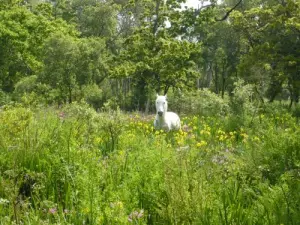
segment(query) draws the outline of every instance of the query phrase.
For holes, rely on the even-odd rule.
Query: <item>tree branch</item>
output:
[[[156,0],[156,6],[155,10],[156,16],[153,27],[153,29],[152,33],[155,35],[157,31],[158,27],[158,23],[159,17],[160,16],[159,13],[159,9],[161,1],[162,0]]]
[[[203,7],[203,5],[199,8],[194,11],[195,16],[199,15],[202,10],[210,7],[214,7],[216,5],[214,4],[210,4],[208,5],[204,5]]]
[[[228,11],[226,13],[223,18],[219,19],[215,18],[216,21],[223,21],[227,19],[231,12],[237,8],[240,4],[242,1],[243,0],[239,0],[239,2],[232,8]]]

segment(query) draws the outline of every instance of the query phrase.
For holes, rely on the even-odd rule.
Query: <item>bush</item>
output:
[[[17,96],[21,96],[25,93],[29,93],[33,92],[36,88],[37,84],[37,77],[36,75],[32,75],[32,76],[25,77],[20,80],[20,81],[16,83],[14,92]]]
[[[292,110],[292,112],[293,116],[297,118],[297,121],[300,117],[300,107],[299,103],[296,105],[295,106]]]
[[[84,86],[83,85],[82,92],[84,96],[85,101],[92,106],[93,106],[93,108],[97,110],[97,109],[101,108],[104,102],[103,97],[103,93],[99,86],[95,84],[93,84]]]
[[[253,85],[249,84],[245,84],[243,80],[240,80],[236,82],[235,81],[234,86],[235,86],[230,99],[230,104],[232,111],[234,115],[242,115],[245,113],[249,115],[252,115],[255,111],[255,107],[253,103],[254,99],[253,98],[254,93],[253,90]]]
[[[11,101],[11,97],[6,93],[1,90],[0,91],[0,106],[2,106],[9,103]]]
[[[195,114],[205,116],[212,116],[210,115],[218,116],[222,116],[227,115],[230,111],[228,98],[226,95],[224,99],[212,92],[207,89],[197,90],[196,92],[178,93],[173,94],[174,98],[170,101],[169,105],[171,111],[175,111],[180,113],[189,114]]]

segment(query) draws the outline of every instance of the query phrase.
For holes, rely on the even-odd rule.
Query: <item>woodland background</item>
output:
[[[84,100],[98,109],[107,104],[114,104],[125,110],[153,111],[151,104],[156,92],[163,94],[169,91],[179,98],[186,92],[191,94],[194,90],[207,88],[223,98],[225,94],[232,95],[234,83],[243,80],[246,85],[252,85],[255,97],[263,102],[267,100],[272,102],[276,99],[289,99],[290,106],[299,102],[300,79],[299,70],[299,47],[300,17],[299,2],[294,0],[264,0],[234,1],[230,0],[205,2],[199,1],[198,8],[182,8],[183,1],[170,0],[166,1],[159,0],[153,1],[147,0],[134,1],[120,0],[112,1],[80,0],[38,1],[2,0],[0,6],[0,98],[1,104],[14,100],[19,101],[25,98],[29,101],[50,104],[60,104]]]
[[[298,225],[300,220],[300,102],[300,4],[299,0],[232,0],[200,2],[197,8],[182,8],[181,0],[72,0],[42,1],[0,0],[0,225],[15,224],[37,225],[130,224],[166,225],[170,224],[275,225]],[[179,113],[181,120],[182,130],[168,133],[153,128],[155,93],[168,94],[170,110]]]

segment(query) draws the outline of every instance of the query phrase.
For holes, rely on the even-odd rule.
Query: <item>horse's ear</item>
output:
[[[157,92],[156,95],[157,98],[159,96]]]
[[[165,98],[167,99],[167,94],[165,94]]]

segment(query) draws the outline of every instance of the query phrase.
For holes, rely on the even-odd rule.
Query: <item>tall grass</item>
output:
[[[167,133],[153,130],[152,117],[146,117],[136,114],[125,114],[117,111],[97,113],[86,105],[72,104],[59,109],[49,108],[31,108],[20,106],[4,108],[0,115],[0,224],[227,224],[297,224],[300,220],[299,194],[300,188],[300,155],[299,122],[289,114],[259,113],[249,116],[245,115],[242,124],[231,115],[211,117],[207,116],[192,116],[182,117],[183,131]]]

